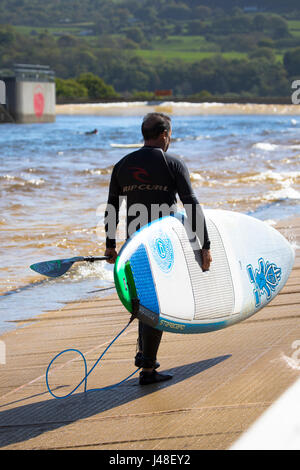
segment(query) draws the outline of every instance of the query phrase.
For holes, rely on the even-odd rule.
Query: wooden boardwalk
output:
[[[246,321],[226,329],[202,335],[182,335],[164,333],[159,353],[160,370],[174,374],[173,380],[161,384],[139,387],[137,374],[116,388],[85,393],[82,386],[69,398],[56,400],[48,392],[45,381],[45,373],[50,360],[63,349],[73,348],[79,350],[86,356],[88,371],[108,344],[127,323],[130,318],[115,295],[67,304],[59,311],[49,312],[27,321],[23,326],[0,337],[6,347],[6,364],[0,364],[0,449],[45,449],[150,450],[162,451],[168,449],[179,450],[228,449],[271,404],[299,378],[299,369],[288,366],[288,360],[294,352],[293,342],[300,339],[300,250],[297,250],[294,268],[285,288],[267,307]],[[138,322],[134,321],[111,347],[88,379],[88,389],[99,388],[117,383],[134,371],[133,358],[135,354]],[[70,351],[56,361],[48,380],[55,394],[66,395],[84,376],[83,362],[78,353]],[[280,231],[300,246],[300,218],[280,223]]]

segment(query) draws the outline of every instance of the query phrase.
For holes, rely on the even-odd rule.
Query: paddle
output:
[[[73,263],[81,261],[93,262],[96,261],[106,260],[110,257],[106,256],[100,257],[75,257],[67,259],[54,260],[36,263],[30,266],[31,269],[41,274],[46,276],[55,278],[61,276],[69,270]]]

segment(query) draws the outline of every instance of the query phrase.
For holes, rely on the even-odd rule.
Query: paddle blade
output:
[[[68,271],[75,261],[82,261],[85,259],[82,257],[74,257],[74,258],[59,260],[54,260],[36,263],[30,266],[31,269],[40,274],[50,277],[55,278],[61,276]]]

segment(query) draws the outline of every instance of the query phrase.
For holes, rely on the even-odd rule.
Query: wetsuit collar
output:
[[[163,150],[161,147],[152,145],[145,145],[141,148],[156,148],[162,150]]]

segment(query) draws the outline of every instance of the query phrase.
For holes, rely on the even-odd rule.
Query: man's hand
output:
[[[114,264],[118,255],[118,254],[115,248],[107,248],[105,251],[105,256],[107,256],[110,258],[105,261],[110,264]]]
[[[212,257],[210,251],[211,250],[203,249],[201,250],[202,262],[202,270],[204,271],[208,271],[211,263],[212,261]]]

